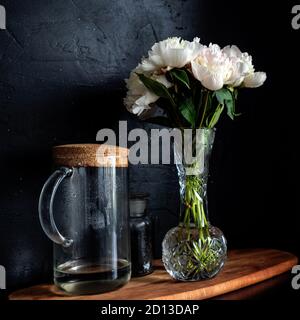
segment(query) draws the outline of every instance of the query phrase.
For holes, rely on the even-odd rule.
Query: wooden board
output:
[[[216,277],[212,279],[194,282],[181,282],[173,280],[164,269],[160,261],[155,262],[155,271],[146,277],[134,278],[125,286],[115,291],[96,295],[76,296],[69,296],[59,290],[53,285],[45,284],[35,286],[17,291],[11,294],[9,298],[12,300],[113,300],[136,300],[140,299],[147,300],[153,299],[154,300],[177,299],[175,300],[205,299],[213,297],[245,287],[273,277],[290,270],[298,261],[297,257],[289,253],[271,249],[254,249],[250,250],[234,250],[229,252],[228,259],[223,270]]]

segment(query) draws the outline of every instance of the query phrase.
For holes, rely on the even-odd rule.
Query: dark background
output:
[[[121,102],[125,92],[124,79],[155,42],[170,36],[181,36],[189,40],[198,35],[205,44],[212,42],[222,45],[234,44],[253,55],[257,71],[267,71],[268,79],[264,86],[258,89],[240,92],[238,107],[244,114],[234,123],[224,118],[218,128],[211,164],[211,177],[209,185],[210,220],[224,231],[230,248],[245,247],[270,247],[287,250],[299,254],[299,207],[298,160],[296,156],[298,145],[298,125],[300,54],[299,46],[300,32],[291,28],[293,2],[241,1],[191,0],[154,0],[148,1],[126,0],[43,0],[0,0],[7,10],[7,30],[0,31],[0,264],[7,268],[9,290],[52,279],[52,245],[43,233],[38,220],[37,204],[40,190],[51,171],[51,146],[65,143],[94,142],[97,131],[104,127],[114,127],[119,119],[128,119],[131,127],[149,127],[127,113]],[[130,191],[150,192],[150,212],[158,220],[155,255],[160,256],[160,244],[165,232],[177,222],[178,194],[176,170],[171,166],[137,166],[130,169]]]

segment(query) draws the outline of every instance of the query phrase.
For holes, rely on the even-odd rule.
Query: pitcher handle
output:
[[[58,188],[62,181],[67,177],[71,176],[72,172],[72,169],[65,167],[61,167],[54,172],[48,179],[44,185],[40,195],[39,202],[39,217],[41,225],[45,233],[52,241],[65,247],[71,246],[74,240],[65,238],[59,231],[56,225],[54,220],[53,209],[53,204],[55,195]]]

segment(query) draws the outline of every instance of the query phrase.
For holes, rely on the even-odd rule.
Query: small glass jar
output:
[[[135,194],[130,197],[130,219],[131,241],[131,250],[132,272],[132,276],[143,276],[149,274],[153,271],[152,258],[153,260],[152,245],[152,224],[151,219],[148,214],[147,207],[147,202],[148,194]]]

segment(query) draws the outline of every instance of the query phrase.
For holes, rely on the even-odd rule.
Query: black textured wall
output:
[[[298,251],[296,222],[298,218],[294,208],[297,191],[294,176],[296,160],[293,119],[296,97],[297,84],[286,79],[299,70],[297,40],[300,36],[291,30],[289,5],[263,5],[257,0],[246,5],[242,1],[188,0],[125,0],[22,0],[1,0],[7,11],[7,29],[0,32],[0,264],[6,267],[8,275],[8,287],[12,289],[51,278],[51,244],[41,230],[38,219],[37,202],[40,190],[51,169],[51,146],[64,143],[94,142],[96,133],[101,127],[114,127],[119,119],[129,119],[131,127],[143,125],[123,110],[122,101],[125,92],[123,80],[155,41],[174,35],[190,39],[199,35],[204,42],[235,43],[253,54],[258,68],[268,72],[268,81],[263,88],[241,94],[239,106],[246,112],[236,124],[225,120],[218,130],[212,165],[212,177],[210,185],[210,203],[212,220],[223,229],[229,241],[229,246],[270,246]],[[150,212],[159,218],[156,255],[160,254],[160,242],[165,231],[175,224],[178,205],[178,190],[175,168],[168,166],[131,168],[131,191],[150,192]]]
[[[146,54],[153,43],[170,35],[179,35],[192,39],[201,28],[198,17],[199,5],[198,1],[140,1],[92,0],[42,1],[36,0],[14,1],[0,1],[5,6],[7,14],[7,31],[0,31],[0,129],[1,151],[0,216],[1,220],[0,233],[1,240],[0,263],[7,268],[9,287],[22,286],[51,275],[51,244],[43,234],[38,219],[37,204],[39,193],[44,182],[51,171],[51,145],[74,142],[94,142],[97,130],[103,127],[113,127],[119,118],[128,118],[122,105],[122,97],[124,93],[124,79],[138,62],[142,55]],[[151,193],[151,210],[154,215],[171,216],[171,224],[176,222],[177,196],[176,189],[176,172],[171,167],[157,167],[150,171],[147,167],[131,171],[131,190],[136,191],[146,191]],[[161,236],[169,227],[170,217],[161,221]],[[133,120],[134,127],[140,125]],[[186,20],[191,22],[187,28]],[[169,223],[164,227],[164,220]],[[190,10],[191,4],[194,10]],[[160,251],[158,246],[156,253]]]

